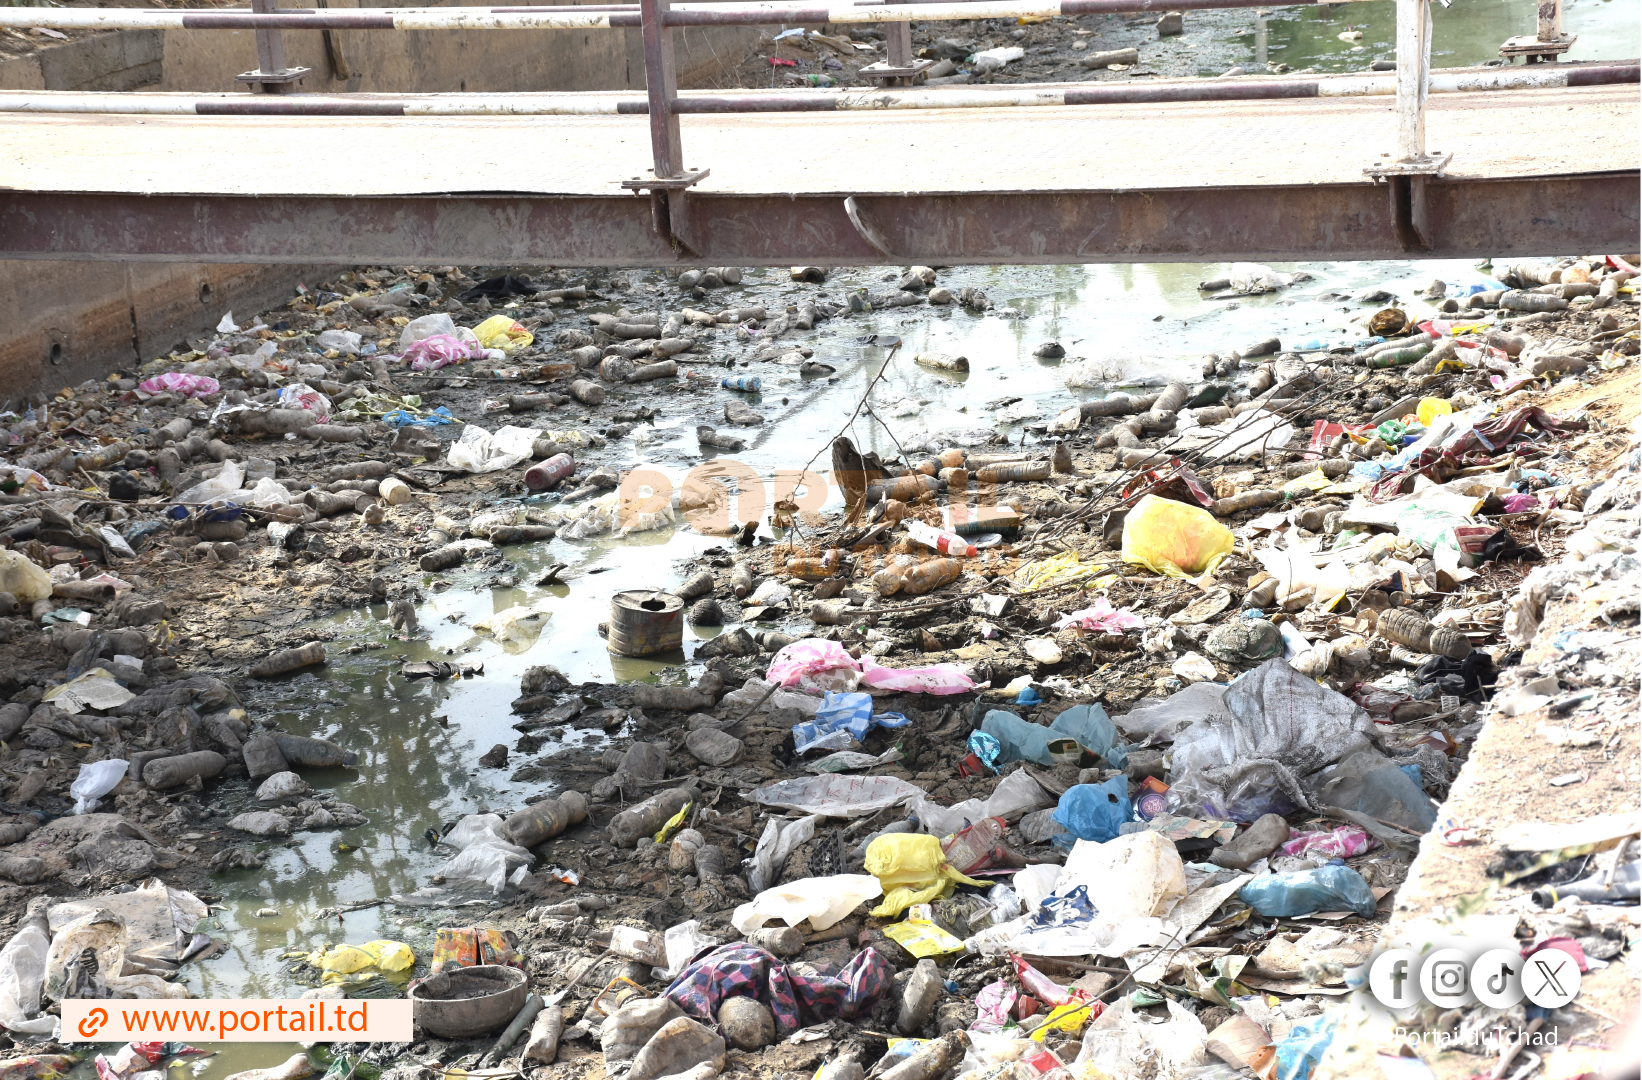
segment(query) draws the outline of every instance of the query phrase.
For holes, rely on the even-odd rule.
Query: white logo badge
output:
[[[1458,949],[1438,949],[1427,956],[1420,970],[1419,987],[1425,999],[1440,1009],[1451,1009],[1473,1004],[1476,1000],[1469,987],[1471,963],[1466,954]]]
[[[1522,988],[1528,1000],[1541,1007],[1553,1009],[1566,1005],[1577,995],[1581,981],[1581,974],[1573,956],[1554,948],[1547,948],[1535,953],[1524,961],[1521,973]]]
[[[1519,951],[1504,948],[1490,950],[1480,955],[1471,968],[1470,981],[1471,990],[1482,1004],[1495,1009],[1508,1009],[1520,1003],[1524,997],[1521,975],[1524,965]]]
[[[1380,1002],[1392,1010],[1402,1010],[1417,1004],[1419,997],[1417,978],[1418,956],[1412,949],[1391,949],[1383,952],[1373,961],[1369,971],[1369,985],[1371,993]]]

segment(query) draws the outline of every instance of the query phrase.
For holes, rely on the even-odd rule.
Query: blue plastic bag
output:
[[[1101,842],[1115,838],[1131,813],[1131,805],[1127,790],[1127,776],[1121,774],[1101,784],[1085,784],[1072,786],[1062,795],[1052,819],[1068,831],[1072,838]]]
[[[813,721],[797,724],[793,729],[796,752],[802,753],[811,748],[842,749],[862,740],[874,725],[895,729],[911,723],[903,714],[888,712],[874,716],[871,695],[864,693],[844,693],[828,692]]]
[[[1331,1043],[1337,1020],[1329,1015],[1319,1015],[1295,1024],[1275,1049],[1277,1063],[1276,1080],[1308,1080]]]
[[[1357,871],[1343,865],[1330,864],[1318,868],[1283,874],[1268,874],[1257,877],[1239,891],[1238,897],[1264,917],[1296,917],[1320,911],[1350,910],[1363,917],[1374,915],[1376,901],[1368,885]]]
[[[1104,758],[1112,767],[1121,768],[1126,764],[1128,748],[1118,737],[1117,729],[1100,705],[1081,705],[1062,711],[1048,727],[1032,723],[1006,710],[991,710],[986,713],[980,730],[998,741],[1001,749],[994,768],[1020,759],[1049,767],[1062,762],[1068,756],[1082,756],[1063,747],[1052,748],[1050,744],[1070,740],[1080,747]]]

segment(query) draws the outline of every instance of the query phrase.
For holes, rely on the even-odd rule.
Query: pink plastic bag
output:
[[[838,642],[817,638],[809,638],[787,644],[774,657],[767,672],[767,678],[786,687],[793,687],[811,693],[821,693],[829,690],[843,692],[854,690],[859,678],[860,667]]]
[[[1137,629],[1143,627],[1143,621],[1127,609],[1114,609],[1105,596],[1099,596],[1090,607],[1073,612],[1059,619],[1054,625],[1054,629],[1063,629],[1069,626],[1075,626],[1082,630],[1110,634],[1121,634],[1129,629]]]
[[[449,335],[439,334],[424,338],[412,344],[399,359],[409,364],[414,371],[430,371],[475,358],[482,358],[486,352],[483,346],[467,343]]]
[[[1282,845],[1281,850],[1285,855],[1315,854],[1330,857],[1350,857],[1363,854],[1377,846],[1377,841],[1359,826],[1342,825],[1328,831],[1304,832],[1292,832],[1289,840]]]
[[[1011,1021],[1010,1012],[1018,997],[1018,992],[1005,980],[1000,979],[983,987],[976,995],[977,1019],[970,1025],[969,1030],[985,1033],[1001,1032]]]
[[[219,392],[220,386],[216,379],[200,375],[192,375],[175,372],[167,372],[144,381],[138,385],[138,389],[149,394],[156,394],[167,391],[180,393],[189,397],[199,397]]]
[[[950,663],[910,669],[894,669],[879,665],[863,656],[860,683],[874,689],[938,695],[947,695],[967,692],[975,688],[975,683],[961,670]]]

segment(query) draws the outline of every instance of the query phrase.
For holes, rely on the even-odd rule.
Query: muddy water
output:
[[[222,876],[223,909],[207,929],[230,945],[226,955],[188,969],[186,983],[197,996],[292,998],[302,991],[290,954],[337,942],[405,940],[425,959],[432,946],[431,926],[450,914],[378,907],[321,920],[321,910],[415,890],[444,862],[421,834],[473,811],[518,806],[549,784],[509,779],[525,759],[515,754],[507,769],[480,769],[476,760],[496,743],[515,744],[510,705],[525,667],[551,662],[577,682],[652,678],[662,668],[684,664],[700,638],[687,628],[684,652],[641,662],[611,657],[595,630],[618,589],[677,584],[677,562],[723,540],[666,528],[617,540],[557,541],[506,549],[523,584],[554,563],[569,563],[561,585],[499,588],[473,570],[428,579],[414,640],[395,640],[382,607],[343,613],[319,628],[334,639],[325,670],[263,684],[247,704],[291,732],[324,736],[360,753],[357,769],[305,771],[308,781],[359,807],[371,820],[357,829],[301,833],[285,843],[266,844],[264,867]],[[1316,280],[1279,293],[1227,302],[1203,299],[1195,283],[1227,271],[1219,265],[962,268],[941,273],[947,287],[978,286],[1016,315],[918,307],[837,320],[796,339],[838,370],[822,380],[762,371],[764,391],[744,397],[769,419],[734,458],[765,478],[802,467],[821,451],[816,470],[828,468],[826,448],[872,380],[875,417],[864,413],[851,426],[858,445],[889,454],[916,433],[994,426],[998,398],[1024,398],[1049,417],[1086,392],[1064,390],[1060,367],[1081,357],[1122,361],[1130,378],[1195,377],[1203,353],[1228,351],[1276,333],[1287,342],[1351,340],[1362,334],[1348,319],[1375,308],[1316,299],[1320,293],[1383,286],[1405,297],[1412,310],[1429,310],[1411,298],[1434,277],[1462,285],[1482,278],[1468,263],[1282,264],[1277,270],[1310,272]],[[646,397],[662,414],[639,447],[620,445],[609,460],[648,463],[678,481],[699,462],[692,417],[668,417],[665,397]],[[475,621],[516,605],[548,613],[535,640],[503,643],[472,629]],[[206,1077],[284,1060],[288,1044],[235,1044],[200,1069]],[[397,673],[404,661],[436,658],[480,661],[484,675],[445,682],[407,681]],[[769,306],[813,294],[813,286],[792,286],[784,272],[753,271],[739,292]],[[970,358],[971,373],[957,376],[916,366],[911,355],[925,351],[958,352]],[[827,289],[882,285],[884,269],[836,272]],[[251,793],[241,781],[221,792],[219,823],[248,805]],[[602,730],[571,730],[539,752],[604,743]],[[1039,361],[1031,352],[1050,339],[1062,342],[1069,356],[1059,363]],[[901,338],[898,352],[860,343],[871,334]],[[399,989],[379,982],[368,993],[394,993]],[[1019,442],[1022,427],[1004,427]]]

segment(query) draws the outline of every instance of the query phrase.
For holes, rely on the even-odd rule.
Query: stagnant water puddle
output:
[[[357,768],[303,771],[309,783],[359,807],[370,820],[358,828],[300,833],[287,842],[264,845],[265,866],[221,875],[222,907],[202,929],[229,943],[226,954],[185,968],[184,985],[201,997],[293,997],[309,987],[293,977],[294,954],[332,943],[403,940],[425,961],[432,944],[431,924],[449,913],[380,906],[322,919],[321,911],[423,887],[444,860],[421,834],[479,809],[519,807],[528,796],[550,790],[547,779],[509,779],[528,760],[516,754],[506,769],[480,769],[477,758],[496,743],[515,744],[511,706],[526,667],[553,663],[574,682],[650,679],[663,667],[685,663],[702,635],[687,628],[684,654],[643,661],[613,657],[595,630],[619,589],[678,584],[677,562],[724,540],[668,528],[620,539],[552,541],[505,549],[521,585],[495,588],[489,575],[462,570],[428,581],[413,640],[395,639],[384,605],[334,615],[314,628],[331,642],[325,669],[258,685],[246,705],[290,732],[323,736],[359,753]],[[992,400],[1014,396],[1037,402],[1047,418],[1090,391],[1066,391],[1059,368],[1081,357],[1124,361],[1134,373],[1197,379],[1201,357],[1277,335],[1286,342],[1351,340],[1362,333],[1349,319],[1375,307],[1317,297],[1385,286],[1413,311],[1431,310],[1413,297],[1434,278],[1463,285],[1484,276],[1468,262],[1280,264],[1278,271],[1311,273],[1315,280],[1277,293],[1230,302],[1205,300],[1195,285],[1226,272],[1227,266],[1185,264],[1076,267],[975,267],[942,271],[942,283],[955,290],[977,285],[1018,318],[920,306],[824,322],[815,333],[793,339],[838,369],[831,381],[776,375],[751,402],[770,419],[736,458],[763,477],[805,465],[820,449],[817,472],[830,465],[824,449],[885,363],[892,365],[871,393],[881,421],[864,413],[852,425],[857,445],[889,454],[914,433],[993,426]],[[665,397],[650,396],[659,416],[650,435],[619,460],[648,464],[678,480],[701,460],[691,425],[668,420]],[[516,605],[548,613],[534,642],[504,645],[471,629],[475,621]],[[292,1053],[291,1045],[241,1043],[193,1067],[204,1077],[277,1063]],[[405,661],[456,658],[484,664],[483,675],[441,682],[407,680],[398,672]],[[786,271],[752,271],[742,291],[766,304],[814,292],[785,283]],[[959,352],[971,358],[971,372],[962,377],[917,367],[910,356],[921,351]],[[219,788],[212,804],[219,823],[250,805],[251,791],[243,780]],[[610,736],[598,729],[570,729],[538,750],[546,756],[566,746],[600,747]],[[828,290],[880,284],[886,270],[834,274]],[[1069,356],[1058,364],[1034,359],[1033,349],[1050,339],[1063,342]],[[554,563],[568,563],[561,585],[529,585]],[[900,336],[900,353],[860,344],[871,334]],[[916,404],[916,415],[894,415],[896,402]],[[632,280],[660,282],[660,277],[637,271]],[[675,304],[676,289],[659,294]]]

